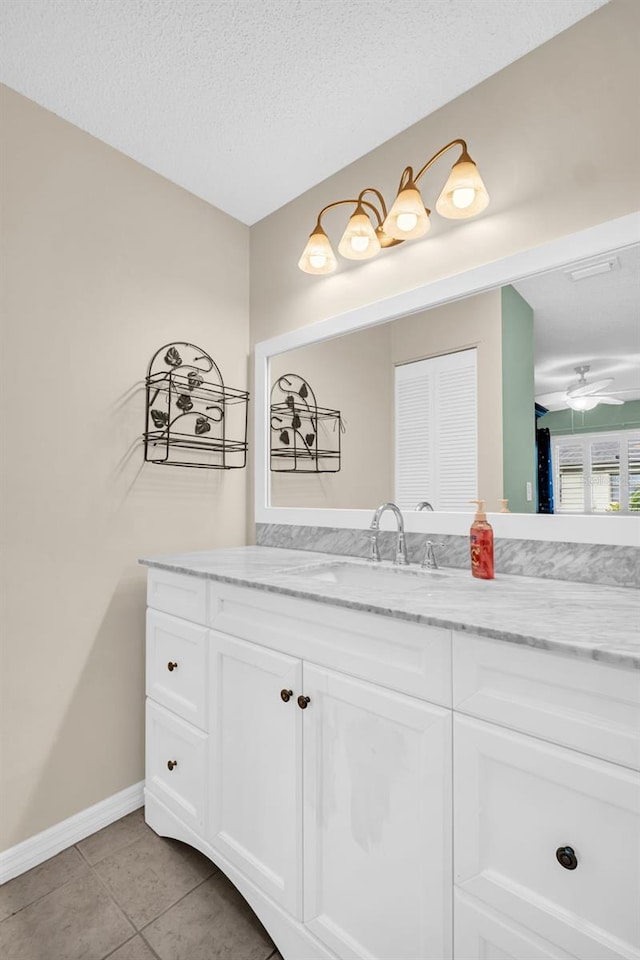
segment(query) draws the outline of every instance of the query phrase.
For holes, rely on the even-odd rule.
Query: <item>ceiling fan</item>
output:
[[[593,409],[599,404],[619,405],[624,404],[622,400],[607,393],[601,392],[613,382],[613,378],[609,378],[590,382],[586,380],[586,375],[590,369],[590,365],[579,365],[574,368],[579,377],[578,381],[568,387],[564,398],[567,406],[578,411],[585,411]]]

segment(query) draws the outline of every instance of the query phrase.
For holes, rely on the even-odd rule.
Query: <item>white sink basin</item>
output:
[[[365,565],[342,562],[335,562],[304,569],[291,571],[291,575],[304,579],[322,583],[368,589],[396,594],[425,590],[437,579],[447,578],[448,574],[440,570],[421,570],[417,568],[378,566],[373,563]]]

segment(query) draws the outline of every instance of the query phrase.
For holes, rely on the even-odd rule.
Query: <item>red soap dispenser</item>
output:
[[[471,570],[474,577],[482,579],[494,579],[494,556],[493,533],[492,526],[488,523],[484,509],[485,500],[471,500],[478,506],[470,532],[470,542]]]

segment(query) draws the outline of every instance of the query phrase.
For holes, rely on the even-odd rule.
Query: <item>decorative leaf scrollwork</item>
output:
[[[302,384],[299,390],[299,396],[305,400],[308,396],[308,389],[305,383],[302,383]]]
[[[279,437],[281,443],[285,445],[289,445],[290,441],[289,434],[287,430],[282,430]]]
[[[191,391],[199,387],[203,384],[204,380],[200,373],[194,370],[192,370],[187,374],[188,388]]]
[[[216,404],[212,404],[214,405],[209,405],[204,408],[208,411],[214,411],[209,414],[209,419],[215,421],[213,422],[219,423],[223,420],[224,416],[224,412],[222,407]]]
[[[293,418],[292,419],[292,427],[294,430],[298,430],[301,428],[302,422],[300,418],[297,414],[294,414]]]
[[[150,411],[155,427],[157,428],[161,428],[167,425],[169,419],[168,412],[159,410],[153,409]]]
[[[285,402],[287,407],[292,410],[294,409],[294,401],[293,396],[289,394],[286,398]]]
[[[195,434],[199,436],[204,434],[210,431],[211,425],[207,418],[201,416],[196,419],[195,426]]]
[[[305,437],[305,441],[308,447],[312,446],[315,440],[315,434],[313,433],[308,433]]]
[[[191,398],[188,394],[184,394],[179,396],[176,402],[177,406],[185,413],[190,411],[194,406],[193,402]]]
[[[182,359],[180,354],[177,349],[173,346],[171,346],[165,355],[164,360],[169,366],[176,367],[180,366],[182,363]]]

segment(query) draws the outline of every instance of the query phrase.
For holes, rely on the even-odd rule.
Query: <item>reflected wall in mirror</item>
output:
[[[410,510],[425,502],[438,511],[470,511],[469,500],[479,496],[496,512],[505,498],[513,512],[597,512],[626,513],[640,510],[640,326],[639,321],[640,245],[520,281],[369,328],[271,357],[270,382],[292,370],[312,383],[323,404],[341,410],[344,424],[341,471],[334,475],[271,475],[271,506],[370,510],[389,499]]]

